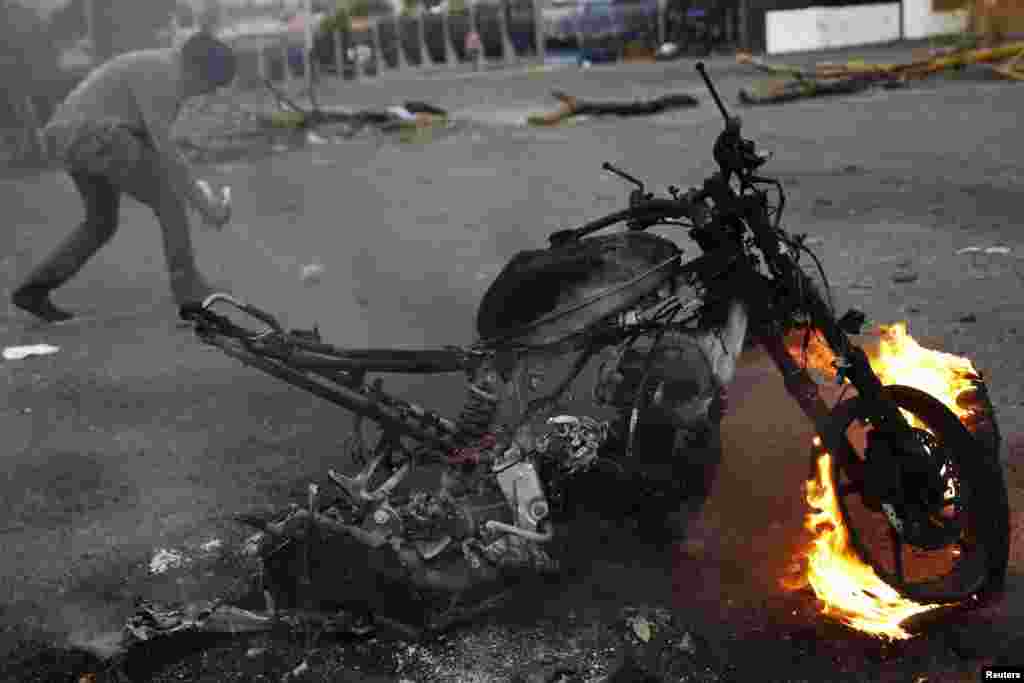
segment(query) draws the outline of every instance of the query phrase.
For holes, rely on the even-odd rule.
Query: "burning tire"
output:
[[[990,405],[980,405],[983,420],[959,419],[950,409],[929,394],[910,387],[894,385],[885,388],[897,405],[916,419],[916,437],[922,440],[930,457],[928,465],[936,467],[945,488],[938,501],[925,507],[913,471],[890,456],[871,457],[874,452],[862,447],[871,441],[870,429],[863,422],[869,406],[857,397],[843,401],[833,410],[831,428],[847,438],[855,458],[853,463],[831,459],[831,481],[839,514],[853,550],[882,580],[904,597],[923,604],[979,606],[999,596],[1004,587],[1009,557],[1009,510],[1006,484],[999,456],[998,431]],[[907,559],[921,560],[922,570],[936,569],[941,576],[925,576],[907,566]],[[878,525],[865,527],[861,523],[873,518]],[[953,541],[950,532],[960,534]]]

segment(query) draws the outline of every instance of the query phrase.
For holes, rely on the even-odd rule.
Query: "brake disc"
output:
[[[938,550],[956,542],[964,529],[960,521],[964,506],[964,492],[959,485],[951,459],[946,454],[946,449],[927,431],[914,429],[914,438],[929,460],[925,467],[907,468],[907,458],[915,457],[909,453],[895,454],[895,459],[899,464],[899,494],[896,500],[888,496],[884,497],[881,507],[893,528],[909,544],[927,550]],[[932,478],[936,473],[941,490],[934,490]],[[951,506],[954,514],[950,517],[945,514]]]

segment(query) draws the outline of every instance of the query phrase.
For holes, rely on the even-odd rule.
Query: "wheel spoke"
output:
[[[890,536],[893,546],[893,550],[895,570],[897,578],[900,584],[905,583],[903,559],[903,546],[902,539],[897,531],[890,526],[889,530]]]

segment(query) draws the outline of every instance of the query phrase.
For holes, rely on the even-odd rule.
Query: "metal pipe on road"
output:
[[[313,66],[312,62],[313,50],[313,23],[312,0],[304,0],[303,4],[304,26],[304,50],[303,61],[307,88],[312,92],[313,84]]]
[[[657,7],[657,32],[658,48],[659,48],[666,43],[667,0],[658,0]]]
[[[371,18],[368,23],[368,28],[371,34],[371,40],[376,69],[376,75],[380,75],[384,65],[384,60],[379,31],[379,20],[376,18]]]
[[[334,45],[335,64],[337,71],[338,77],[342,79],[344,78],[345,61],[344,57],[344,48],[342,39],[342,35],[340,30],[335,29],[332,33],[332,37]]]
[[[534,21],[534,31],[535,49],[536,55],[541,65],[546,64],[546,30],[544,22],[543,7],[543,0],[532,0],[532,4]]]
[[[502,62],[506,65],[518,63],[518,56],[515,50],[510,34],[507,12],[508,5],[505,0],[497,0],[499,28],[502,44]]]
[[[458,56],[454,49],[452,38],[450,23],[451,13],[446,7],[440,14],[442,21],[442,32],[445,49],[445,57],[446,65],[451,68],[457,67],[459,63]]]
[[[285,40],[280,43],[279,48],[282,54],[283,60],[283,78],[285,83],[290,83],[294,80],[294,75],[291,69],[289,49],[287,40]]]
[[[738,0],[739,43],[741,48],[747,50],[753,50],[752,46],[750,42],[749,11],[748,0]]]
[[[477,0],[467,0],[468,23],[467,36],[471,33],[475,33],[479,38],[478,17],[476,4]],[[484,57],[482,43],[481,41],[480,48],[475,56],[471,57],[475,63],[473,65],[474,71],[479,68]]]
[[[426,36],[426,11],[424,6],[420,3],[418,15],[418,31],[420,46],[420,67],[428,67],[432,68],[436,66],[428,48]]]
[[[257,69],[258,75],[261,81],[265,81],[270,80],[271,71],[268,64],[269,58],[267,54],[266,46],[262,45],[257,48]]]
[[[402,71],[408,70],[408,62],[405,50],[404,39],[401,17],[399,14],[394,14],[392,18],[395,34],[396,56],[396,69]]]

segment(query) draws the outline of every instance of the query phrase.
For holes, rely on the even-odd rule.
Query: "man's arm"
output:
[[[162,170],[178,194],[196,209],[209,223],[222,223],[224,208],[214,204],[198,184],[188,164],[171,139],[171,126],[179,105],[172,95],[164,94],[156,95],[143,92],[136,94],[135,98],[148,135],[160,161]]]

